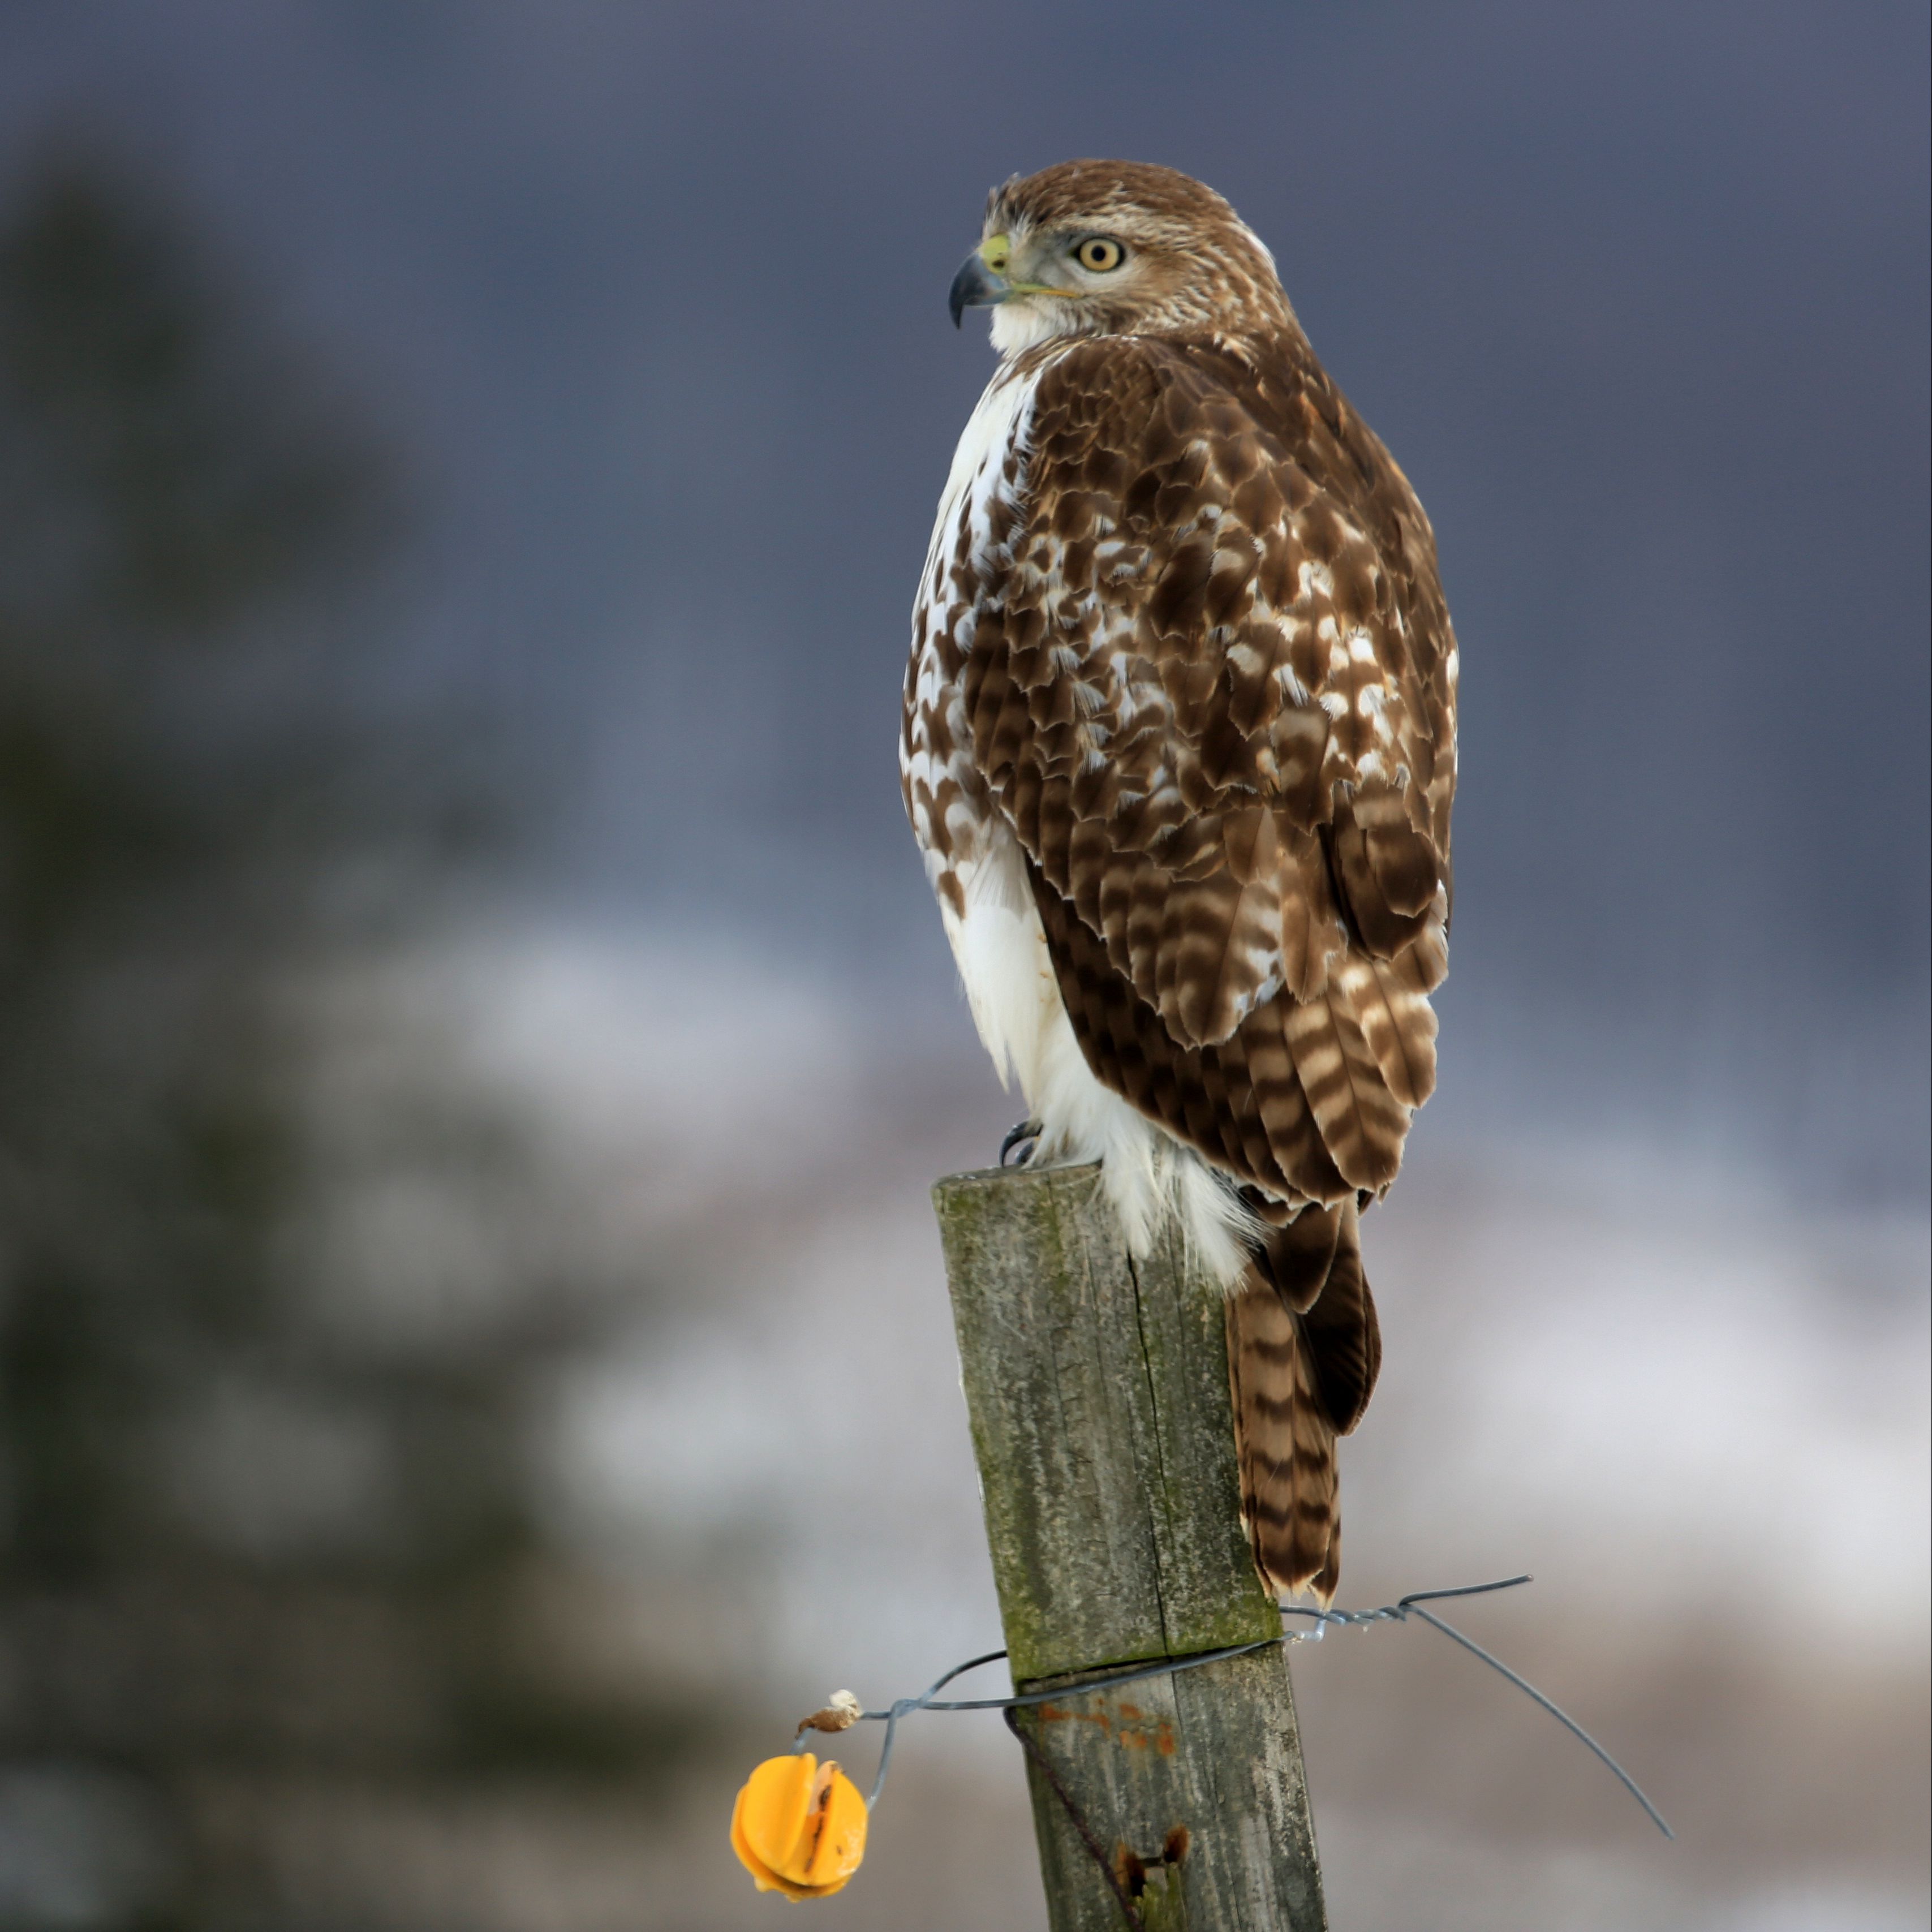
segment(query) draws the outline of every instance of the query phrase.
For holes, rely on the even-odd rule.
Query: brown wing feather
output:
[[[1336,1211],[1336,1238],[1326,1276],[1302,1316],[1301,1340],[1312,1362],[1313,1377],[1330,1425],[1339,1436],[1352,1433],[1365,1412],[1379,1372],[1382,1349],[1378,1320],[1363,1264],[1357,1209],[1352,1202]]]
[[[964,674],[975,761],[1028,854],[1063,992],[1097,1075],[1232,1174],[1280,1197],[1326,1201],[1386,1186],[1399,1164],[1409,1115],[1433,1084],[1433,1021],[1426,999],[1446,915],[1453,749],[1453,645],[1426,522],[1400,472],[1339,397],[1297,333],[1256,358],[1206,339],[1106,338],[1053,359],[1036,392],[1021,502],[983,586]]]
[[[1411,1112],[1422,1106],[1433,1090],[1436,1074],[1436,1018],[1418,980],[1412,950],[1391,963],[1351,954],[1339,964],[1334,977],[1345,992],[1390,1097]]]
[[[1231,1175],[1274,1198],[1336,1202],[1352,1196],[1354,1186],[1336,1168],[1311,1111],[1284,1030],[1293,1003],[1278,998],[1250,1012],[1231,1040],[1216,1047],[1188,1048],[1174,1039],[1156,1010],[1139,998],[1130,982],[1114,969],[1105,943],[1036,870],[1030,868],[1034,893],[1064,1002],[1085,1058],[1109,1086]]]

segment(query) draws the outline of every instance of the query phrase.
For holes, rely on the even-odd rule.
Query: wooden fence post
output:
[[[1153,1659],[1178,1658],[1276,1634],[1280,1618],[1257,1577],[1240,1522],[1222,1298],[1171,1240],[1142,1264],[1130,1260],[1094,1168],[968,1172],[934,1188],[992,1561],[1014,1682],[1023,1690],[1076,1687],[1088,1677]],[[1327,1925],[1286,1658],[1279,1646],[1208,1666],[1039,1706],[1022,1714],[1038,1846],[1053,1932],[1118,1932],[1127,1922],[1118,1898],[1042,1767],[1042,1760],[1080,1811],[1092,1838],[1121,1873],[1146,1932],[1316,1932]]]

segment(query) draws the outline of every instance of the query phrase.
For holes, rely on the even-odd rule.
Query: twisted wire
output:
[[[1282,1616],[1307,1618],[1312,1627],[1180,1658],[1163,1659],[1063,1688],[1021,1693],[1003,1698],[941,1700],[938,1694],[961,1676],[1007,1658],[1005,1649],[989,1652],[952,1667],[917,1696],[897,1700],[884,1709],[861,1711],[853,1721],[882,1722],[886,1726],[877,1772],[867,1804],[875,1806],[883,1792],[901,1721],[915,1712],[1017,1711],[1048,1702],[1111,1690],[1130,1684],[1202,1667],[1280,1645],[1319,1640],[1329,1625],[1363,1627],[1418,1618],[1456,1642],[1530,1697],[1580,1740],[1612,1773],[1667,1839],[1676,1835],[1653,1802],[1610,1752],[1579,1723],[1522,1676],[1424,1605],[1445,1599],[1475,1596],[1518,1587],[1533,1580],[1527,1574],[1480,1584],[1411,1592],[1393,1604],[1369,1609],[1336,1610],[1292,1605],[1280,1606]],[[802,1748],[811,1724],[800,1725],[794,1749]]]

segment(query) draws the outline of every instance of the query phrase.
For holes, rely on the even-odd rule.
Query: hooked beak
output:
[[[956,329],[962,325],[963,314],[966,309],[994,306],[1003,302],[1012,290],[1008,279],[988,268],[978,250],[968,256],[952,282],[948,299],[949,310]]]

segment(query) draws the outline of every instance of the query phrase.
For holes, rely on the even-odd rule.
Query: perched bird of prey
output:
[[[1162,166],[1081,160],[1010,180],[990,196],[980,240],[951,286],[952,313],[988,307],[1000,363],[962,434],[940,502],[916,607],[901,740],[903,794],[980,1032],[1004,1079],[1009,1064],[1025,1094],[1035,1162],[1099,1162],[1130,1251],[1142,1253],[1172,1219],[1226,1290],[1244,1505],[1257,1564],[1274,1588],[1332,1598],[1340,1560],[1334,1442],[1360,1420],[1378,1372],[1380,1336],[1360,1253],[1358,1216],[1395,1178],[1410,1120],[1434,1086],[1436,1022],[1427,997],[1446,974],[1458,660],[1429,522],[1403,474],[1316,360],[1264,247],[1218,194]]]

